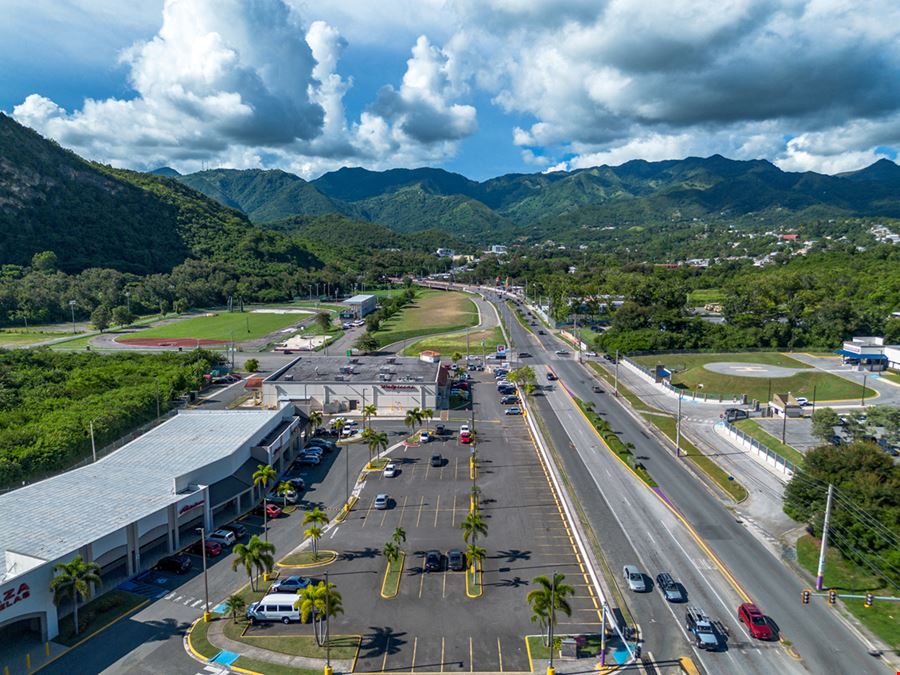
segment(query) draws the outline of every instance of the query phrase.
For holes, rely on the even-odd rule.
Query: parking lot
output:
[[[340,552],[337,562],[310,571],[321,577],[326,570],[343,596],[344,613],[332,621],[332,633],[362,635],[355,672],[531,671],[524,635],[539,633],[525,598],[534,577],[560,571],[575,589],[572,617],[560,616],[557,632],[578,634],[599,632],[599,614],[581,563],[523,419],[519,416],[505,416],[491,376],[481,372],[474,392],[479,463],[477,485],[481,492],[482,513],[489,527],[488,536],[477,541],[485,550],[483,596],[471,599],[466,592],[465,573],[446,570],[446,553],[451,548],[465,549],[460,523],[468,513],[472,483],[468,468],[470,446],[459,443],[456,433],[461,423],[470,421],[463,412],[450,417],[446,434],[420,446],[396,449],[391,456],[401,471],[391,479],[378,472],[369,473],[358,502],[345,522],[329,530],[320,546]],[[379,553],[397,527],[406,530],[404,570],[397,596],[388,600],[380,595],[387,560]],[[424,572],[424,552],[438,548],[445,556],[441,572]],[[378,493],[389,494],[389,507],[383,511],[373,508]],[[271,630],[306,632],[309,627],[273,626]],[[442,466],[431,466],[430,457],[437,452],[443,455]]]

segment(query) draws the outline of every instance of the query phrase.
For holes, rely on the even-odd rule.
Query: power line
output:
[[[851,512],[850,515],[854,516],[865,525],[876,530],[884,539],[895,547],[900,548],[900,538],[873,515],[851,502],[848,497],[841,495],[836,488],[834,494],[838,500],[847,510]]]
[[[875,575],[895,588],[900,590],[900,586],[882,569],[871,561],[866,554],[861,553],[851,542],[845,534],[839,532],[836,528],[832,528],[829,533],[829,537],[831,542],[843,555],[847,560],[858,560],[872,571]],[[889,562],[888,564],[892,569],[896,569]]]

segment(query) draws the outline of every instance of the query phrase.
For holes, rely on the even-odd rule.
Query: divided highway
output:
[[[569,477],[614,572],[621,573],[622,560],[639,564],[648,575],[667,570],[687,587],[690,605],[699,604],[714,618],[721,620],[731,631],[728,652],[694,654],[709,672],[747,673],[802,672],[803,668],[815,673],[887,673],[886,663],[869,655],[862,641],[823,603],[801,604],[800,597],[804,584],[763,546],[717,497],[678,461],[671,452],[652,436],[609,393],[595,394],[590,389],[597,381],[572,357],[553,354],[563,346],[555,337],[534,335],[523,328],[502,301],[495,302],[518,350],[529,352],[534,356],[521,362],[532,365],[541,379],[546,365],[551,367],[569,393],[593,404],[624,442],[632,442],[665,498],[703,540],[699,545],[682,522],[667,507],[617,460],[603,445],[562,385],[535,400]],[[692,653],[692,646],[683,630],[683,606],[669,606],[655,589],[652,597],[628,593],[627,600],[657,662]],[[792,660],[780,645],[753,641],[736,620],[736,608],[745,594],[775,621],[784,637],[792,642],[802,661]],[[722,563],[720,569],[704,546]]]

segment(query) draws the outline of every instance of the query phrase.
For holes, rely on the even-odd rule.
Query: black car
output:
[[[431,456],[430,462],[432,467],[439,467],[443,466],[444,459],[440,453],[436,453]]]
[[[335,442],[330,440],[319,438],[314,438],[307,441],[307,446],[312,448],[321,447],[325,452],[329,452],[333,451],[336,447]]]
[[[247,532],[246,528],[240,523],[235,522],[223,526],[219,529],[230,531],[234,533],[236,539],[240,539],[246,536]]]
[[[530,358],[532,355],[530,353],[526,352],[519,352],[518,356],[520,357],[518,358]]]
[[[157,564],[157,569],[167,571],[174,572],[178,574],[185,574],[192,568],[192,561],[189,556],[181,554],[177,554],[164,557]]]
[[[446,428],[444,424],[437,424],[435,427],[435,435],[440,436],[444,435],[446,431]]]
[[[658,573],[656,580],[657,586],[665,598],[668,602],[679,603],[685,601],[681,588],[674,580],[670,574],[666,572]]]
[[[441,571],[442,567],[442,554],[436,550],[431,550],[426,552],[425,557],[425,572]]]
[[[447,552],[449,570],[455,571],[462,571],[465,567],[465,556],[462,551],[456,549],[452,549]]]
[[[538,332],[539,335],[546,335],[545,331],[541,329]]]
[[[593,385],[592,387],[592,391],[595,393],[603,393],[603,392],[602,388],[598,385]]]

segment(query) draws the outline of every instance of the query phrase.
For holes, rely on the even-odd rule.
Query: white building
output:
[[[438,363],[432,363],[409,357],[346,357],[304,356],[296,359],[264,380],[262,387],[263,405],[271,407],[289,401],[304,410],[322,410],[328,413],[361,412],[364,405],[375,404],[380,415],[401,415],[413,407],[439,409],[446,399],[449,370]]]
[[[348,312],[341,312],[342,319],[348,313],[358,318],[362,318],[376,310],[377,299],[375,295],[365,295],[359,294],[347,299],[344,303],[348,308]]]
[[[58,635],[58,612],[49,589],[55,563],[70,561],[77,555],[100,564],[104,583],[101,592],[155,564],[158,559],[198,539],[196,528],[223,524],[250,509],[262,496],[252,487],[252,474],[260,464],[273,464],[279,472],[296,453],[303,424],[290,405],[278,411],[186,410],[93,464],[0,495],[0,645],[10,636],[31,632],[43,642]]]
[[[889,367],[897,367],[889,365],[890,357],[885,351],[891,350],[891,354],[896,355],[896,351],[900,350],[898,346],[885,345],[883,337],[860,336],[844,342],[841,349],[836,352],[842,356],[844,363],[858,364],[860,368],[877,372]]]
[[[492,245],[489,252],[498,255],[503,255],[507,253],[507,246],[503,245]]]

